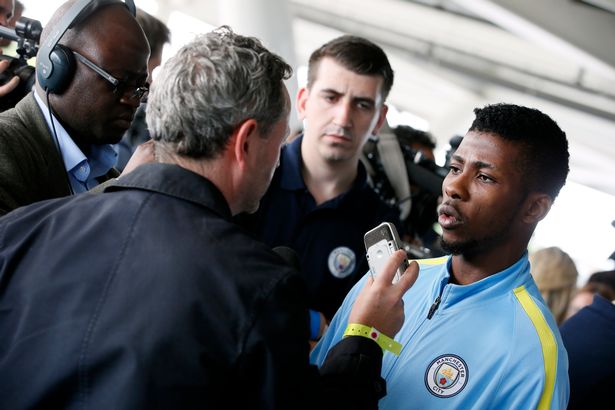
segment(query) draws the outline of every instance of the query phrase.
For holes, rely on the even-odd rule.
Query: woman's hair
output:
[[[569,304],[576,286],[578,274],[575,264],[568,254],[557,247],[549,247],[537,251],[530,254],[529,258],[531,266],[531,273],[544,299],[555,318],[558,325],[565,319]]]

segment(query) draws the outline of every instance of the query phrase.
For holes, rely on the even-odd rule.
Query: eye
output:
[[[451,164],[449,167],[449,173],[452,174],[456,174],[460,173],[460,168],[458,166]]]
[[[477,178],[482,182],[491,183],[495,182],[496,181],[492,178],[484,174],[479,174]]]
[[[373,106],[371,103],[367,102],[358,102],[357,105],[358,108],[364,110],[371,110]]]

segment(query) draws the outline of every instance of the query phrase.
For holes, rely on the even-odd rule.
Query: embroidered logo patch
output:
[[[356,263],[356,257],[354,252],[350,248],[341,246],[334,249],[330,254],[328,258],[328,267],[332,275],[337,278],[342,279],[350,275],[354,271]]]
[[[446,398],[451,397],[456,395],[464,389],[467,383],[469,374],[467,366],[464,360],[458,356],[450,354],[440,356],[431,362],[425,373],[425,384],[430,393],[437,397]]]

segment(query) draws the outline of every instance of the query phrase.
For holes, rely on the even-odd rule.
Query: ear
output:
[[[379,117],[375,126],[372,132],[373,135],[377,135],[380,129],[383,125],[386,119],[386,117],[388,110],[388,106],[384,103],[382,107],[381,106]]]
[[[297,93],[296,104],[298,114],[298,118],[301,120],[305,119],[306,104],[309,96],[309,90],[305,87],[301,87]]]
[[[542,220],[548,213],[553,203],[553,199],[545,193],[534,192],[529,194],[525,202],[525,208],[523,216],[523,222],[530,224],[535,224]]]
[[[255,119],[249,118],[236,127],[229,142],[230,146],[229,152],[233,153],[234,160],[238,163],[241,168],[245,169],[252,156],[256,155],[255,150],[254,139],[257,135],[258,125]]]

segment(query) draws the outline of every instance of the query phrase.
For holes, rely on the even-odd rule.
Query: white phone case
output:
[[[388,222],[384,222],[368,232],[364,236],[364,240],[367,253],[367,258],[370,269],[370,273],[374,277],[382,271],[387,260],[396,250],[401,249],[401,243],[396,229],[394,225]],[[397,282],[408,266],[408,261],[404,258],[404,262],[398,269],[393,280],[393,284]]]

